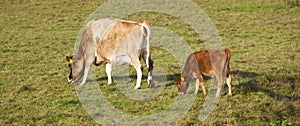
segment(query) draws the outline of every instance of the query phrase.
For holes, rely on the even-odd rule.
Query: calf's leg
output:
[[[203,96],[205,97],[207,95],[206,90],[204,86],[204,81],[202,75],[200,75],[198,79],[196,81],[196,88],[194,93],[196,96],[199,88],[199,86],[200,86],[202,90]]]
[[[216,77],[218,82],[217,86],[217,90],[216,97],[220,97],[220,93],[222,88],[223,83],[223,79],[221,73],[219,73],[219,75],[218,73]]]
[[[197,95],[199,87],[199,79],[197,79],[196,82],[195,86],[195,90],[194,95]]]
[[[204,86],[204,81],[202,76],[200,74],[200,84],[203,94],[204,97],[207,95],[206,90]]]
[[[231,75],[229,75],[226,79],[227,83],[226,81],[228,88],[228,92],[229,90],[228,95],[231,96],[232,94],[231,90],[231,86],[232,80]]]

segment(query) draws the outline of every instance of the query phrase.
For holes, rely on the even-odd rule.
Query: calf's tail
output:
[[[225,68],[226,77],[227,79],[230,75],[230,63],[231,53],[229,49],[227,48],[224,49],[224,50],[226,54],[226,57]]]

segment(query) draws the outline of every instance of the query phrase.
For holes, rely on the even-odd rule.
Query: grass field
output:
[[[202,122],[197,118],[204,100],[200,91],[189,112],[181,119],[177,121],[175,125],[300,125],[300,12],[300,7],[284,5],[283,0],[251,0],[233,0],[229,2],[226,0],[210,1],[193,0],[211,19],[219,33],[225,47],[230,48],[232,53],[231,64],[232,73],[235,78],[233,82],[233,96],[227,96],[227,87],[223,90],[221,99],[218,105],[208,118]],[[73,84],[66,83],[69,72],[64,56],[72,54],[76,38],[86,20],[104,1],[85,2],[52,0],[54,1],[0,1],[1,20],[0,51],[0,125],[97,125],[98,123],[92,119],[82,107]],[[166,86],[162,94],[150,101],[140,102],[128,99],[117,90],[116,85],[107,86],[106,76],[103,67],[97,68],[97,75],[101,91],[111,104],[122,112],[133,115],[148,115],[164,110],[177,95],[177,90],[175,86],[175,80],[181,69],[173,63],[172,55],[164,50],[153,47],[151,49],[155,67],[159,66],[169,75]],[[157,13],[138,13],[124,18],[131,20],[145,19],[150,22],[152,26],[160,26],[169,28],[183,37],[194,51],[205,48],[205,46],[193,31],[182,22],[171,16]],[[133,79],[135,75],[134,69],[130,69]],[[236,80],[236,75],[240,75],[240,83]],[[143,88],[146,88],[146,81],[143,81]]]

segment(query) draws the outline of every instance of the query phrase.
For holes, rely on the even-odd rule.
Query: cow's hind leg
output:
[[[149,64],[148,71],[147,75],[148,75],[147,79],[149,87],[152,88],[150,87],[154,87],[154,83],[152,78],[153,64],[154,63],[152,59],[151,58],[147,59],[149,60]]]
[[[146,63],[148,70],[147,76],[149,76],[147,78],[148,84],[150,88],[153,87],[154,87],[154,83],[152,77],[153,66],[154,62],[153,61],[149,55],[148,53],[144,53],[143,58],[143,59]]]

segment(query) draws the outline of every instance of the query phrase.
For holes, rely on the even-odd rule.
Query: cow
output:
[[[187,59],[184,67],[181,74],[177,79],[176,81],[176,85],[178,89],[178,92],[180,95],[185,94],[191,80],[191,79],[196,78],[196,88],[194,94],[197,95],[199,86],[200,85],[202,89],[203,94],[204,98],[206,95],[206,91],[204,85],[204,81],[202,75],[208,76],[210,77],[215,76],[218,82],[217,86],[217,90],[216,97],[219,97],[221,88],[222,88],[223,84],[223,77],[225,72],[225,74],[227,83],[229,90],[228,96],[229,95],[231,95],[231,81],[232,83],[230,72],[230,60],[231,54],[230,49],[227,48],[223,49],[217,49],[203,50],[195,52],[189,55]]]
[[[74,56],[67,56],[66,58],[69,63],[70,74],[68,78],[69,82],[76,82],[82,78],[81,85],[85,84],[87,79],[88,73],[92,64],[99,66],[106,63],[106,72],[108,79],[108,85],[112,84],[112,80],[111,75],[113,65],[118,65],[129,64],[133,66],[136,70],[137,74],[137,80],[134,89],[140,89],[141,85],[142,73],[141,57],[145,61],[148,69],[148,83],[150,87],[153,83],[152,76],[153,65],[153,61],[150,55],[150,33],[151,35],[149,24],[147,21],[143,20],[137,22],[122,20],[111,18],[104,18],[100,19],[95,19],[91,21],[86,24],[83,30],[82,37],[78,47],[77,51]]]

